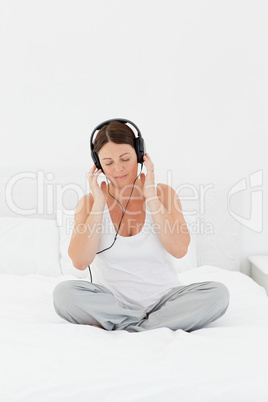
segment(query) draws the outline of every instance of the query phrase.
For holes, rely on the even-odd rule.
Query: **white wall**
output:
[[[138,125],[146,141],[147,149],[155,163],[158,179],[166,181],[171,171],[175,186],[197,177],[205,184],[222,179],[229,181],[231,186],[245,178],[249,184],[249,176],[256,171],[262,171],[263,183],[257,188],[263,192],[263,229],[258,232],[243,226],[243,271],[249,273],[247,254],[268,253],[267,178],[267,153],[266,138],[268,131],[268,57],[267,48],[268,26],[268,1],[220,1],[138,0],[134,1],[118,0],[39,1],[1,0],[0,5],[0,19],[1,29],[0,46],[1,58],[0,71],[1,133],[0,166],[22,169],[50,169],[67,166],[87,171],[92,165],[89,155],[89,137],[92,130],[100,121],[115,117],[129,118]],[[250,210],[250,189],[245,192],[245,217]]]

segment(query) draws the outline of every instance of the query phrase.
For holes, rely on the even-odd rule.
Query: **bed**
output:
[[[268,395],[268,299],[265,291],[248,276],[239,271],[239,260],[237,252],[239,241],[239,227],[232,222],[219,221],[217,208],[221,208],[222,193],[216,191],[220,201],[215,203],[215,198],[211,198],[213,206],[207,210],[210,221],[218,221],[212,236],[194,236],[196,217],[187,216],[187,223],[192,232],[192,240],[188,255],[176,261],[179,277],[181,284],[213,280],[224,283],[230,291],[230,303],[227,311],[221,318],[202,329],[188,333],[181,330],[174,331],[164,328],[136,333],[124,331],[106,331],[95,327],[72,324],[62,319],[55,313],[52,296],[53,289],[59,282],[71,279],[89,280],[88,271],[76,271],[68,259],[67,249],[71,231],[72,212],[59,209],[54,217],[38,214],[28,217],[9,214],[2,209],[0,220],[0,362],[0,401],[123,401],[268,401]],[[21,204],[32,197],[32,191],[17,192]],[[228,236],[223,237],[222,225],[228,225]],[[27,195],[23,202],[22,193]],[[13,194],[15,200],[15,188]]]
[[[95,327],[71,324],[63,320],[55,314],[52,301],[52,292],[55,285],[63,280],[72,279],[74,276],[50,277],[35,274],[24,276],[2,274],[0,280],[1,330],[0,334],[1,356],[1,378],[0,401],[7,401],[144,401],[268,401],[268,350],[267,346],[268,334],[268,301],[265,291],[250,278],[240,272],[230,272],[217,267],[207,265],[182,273],[181,280],[185,284],[198,281],[217,280],[227,285],[230,292],[230,305],[225,315],[205,328],[189,333],[180,330],[174,331],[164,328],[137,333],[130,333],[126,331],[105,331]]]

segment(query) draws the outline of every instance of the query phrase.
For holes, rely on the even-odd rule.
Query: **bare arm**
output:
[[[93,165],[88,174],[88,180],[93,194],[87,194],[80,199],[75,210],[74,219],[74,227],[69,246],[68,253],[75,267],[80,270],[84,270],[91,264],[95,257],[97,252],[100,237],[103,214],[104,207],[107,200],[106,189],[106,183],[102,182],[100,187],[98,184],[97,179],[102,170],[97,170],[95,165]]]
[[[163,184],[159,184],[157,188],[157,194],[153,195],[147,199],[152,216],[156,225],[156,230],[160,240],[165,249],[176,258],[182,258],[187,252],[190,241],[190,237],[186,223],[182,213],[182,209],[180,201],[176,193],[170,186]]]
[[[182,211],[181,203],[175,191],[169,186],[165,184],[159,184],[156,192],[154,181],[154,165],[148,153],[144,154],[144,163],[147,170],[147,174],[142,173],[141,178],[143,185],[144,196],[147,200],[156,228],[158,236],[164,248],[172,255],[176,258],[182,258],[187,252],[190,241],[190,237],[186,223]]]
[[[98,247],[104,207],[95,203],[91,194],[88,194],[81,198],[76,208],[74,218],[74,227],[71,238],[68,253],[75,267],[80,270],[84,270],[91,264],[95,257]]]

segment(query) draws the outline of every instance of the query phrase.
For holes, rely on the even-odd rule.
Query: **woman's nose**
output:
[[[120,162],[119,162],[115,164],[115,172],[121,172],[123,169],[123,164]]]

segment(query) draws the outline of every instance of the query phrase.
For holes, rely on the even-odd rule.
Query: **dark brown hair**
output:
[[[135,135],[131,128],[125,124],[117,121],[111,121],[106,125],[101,128],[98,133],[94,142],[94,149],[97,154],[103,146],[110,141],[119,144],[130,144],[135,150]]]

